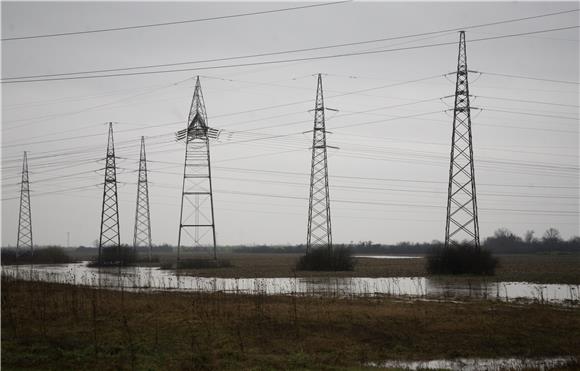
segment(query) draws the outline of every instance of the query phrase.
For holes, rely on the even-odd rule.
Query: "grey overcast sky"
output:
[[[184,145],[174,141],[173,133],[185,126],[196,74],[200,74],[210,125],[224,131],[211,148],[218,244],[303,243],[306,238],[311,133],[304,133],[312,128],[317,73],[323,73],[326,106],[340,110],[327,114],[328,144],[340,148],[329,152],[330,192],[334,242],[366,241],[386,242],[443,240],[452,120],[448,112],[454,92],[454,78],[441,76],[456,69],[458,32],[452,31],[409,38],[295,53],[137,70],[151,71],[201,67],[198,71],[189,71],[102,78],[2,84],[2,245],[16,244],[20,171],[23,151],[29,151],[34,242],[39,245],[65,244],[68,231],[71,245],[93,245],[99,233],[107,122],[114,122],[118,167],[121,237],[123,243],[132,243],[140,135],[147,137],[153,243],[177,243]],[[549,226],[559,229],[565,239],[579,234],[579,40],[578,28],[482,41],[476,39],[579,25],[579,12],[469,29],[473,25],[577,9],[579,2],[352,2],[290,11],[167,26],[43,38],[2,41],[2,78],[65,73],[205,60],[317,47],[466,27],[468,68],[480,72],[469,75],[473,106],[483,109],[472,113],[475,167],[482,238],[503,226],[520,235],[531,228],[540,237]],[[231,15],[315,4],[292,2],[2,2],[2,39]],[[217,66],[447,43],[453,44],[354,56],[252,66],[208,69]],[[517,78],[511,75],[531,77],[541,80]]]

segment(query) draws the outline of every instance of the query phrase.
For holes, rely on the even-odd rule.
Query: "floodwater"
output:
[[[381,259],[420,259],[424,257],[422,256],[412,256],[392,255],[356,255],[353,257],[358,258]]]
[[[533,359],[521,358],[501,358],[497,359],[465,358],[449,360],[413,361],[395,361],[395,360],[376,363],[370,363],[366,366],[385,368],[398,368],[408,370],[436,370],[443,369],[469,371],[486,370],[484,371],[517,370],[530,369],[545,370],[549,370],[553,368],[565,366],[567,364],[576,360],[571,357],[558,357],[554,358]]]
[[[472,298],[507,301],[518,301],[569,304],[578,305],[580,301],[580,285],[554,284],[541,284],[521,282],[497,282],[482,280],[473,281],[453,282],[423,277],[404,277],[370,278],[360,277],[346,278],[342,277],[252,278],[229,278],[177,276],[173,270],[162,270],[158,268],[137,267],[115,268],[90,268],[86,266],[87,262],[70,264],[23,266],[2,266],[2,276],[35,280],[119,289],[151,291],[166,290],[243,293],[251,294],[316,295],[342,297],[387,295],[450,301]]]

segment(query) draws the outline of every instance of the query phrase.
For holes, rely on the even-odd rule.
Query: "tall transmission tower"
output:
[[[23,161],[20,200],[19,221],[18,226],[17,249],[17,255],[20,248],[30,249],[32,254],[34,251],[33,247],[31,214],[30,193],[30,188],[28,168],[27,157],[27,153],[24,151]]]
[[[323,98],[322,76],[318,73],[318,79],[314,121],[312,153],[308,220],[307,243],[307,253],[312,249],[321,248],[326,248],[332,251],[332,241],[330,208],[328,174],[326,137],[325,120],[325,108]]]
[[[117,247],[117,259],[120,259],[120,235],[119,226],[118,203],[116,172],[116,160],[114,147],[113,132],[113,125],[109,122],[108,142],[107,147],[105,171],[104,182],[102,210],[99,246],[99,263],[103,264],[103,248],[108,247]]]
[[[217,260],[214,211],[211,175],[209,139],[215,139],[218,135],[218,130],[209,127],[199,77],[198,75],[196,82],[186,128],[176,133],[176,141],[184,140],[186,144],[184,166],[177,256],[178,265],[181,258],[182,248],[191,246],[195,249],[213,249],[213,258]]]
[[[446,247],[464,242],[476,247],[480,246],[476,191],[475,174],[474,169],[470,106],[470,99],[468,84],[468,73],[465,36],[465,32],[461,30],[460,35],[457,72],[452,139],[449,176],[445,243]]]
[[[148,182],[147,173],[147,167],[144,136],[141,136],[141,144],[139,166],[138,174],[137,195],[134,233],[133,246],[135,250],[139,246],[146,246],[148,249],[148,255],[150,261],[151,259],[151,247],[152,249],[151,238],[150,211],[149,204]]]

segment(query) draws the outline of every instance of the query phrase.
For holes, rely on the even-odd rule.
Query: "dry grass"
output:
[[[365,362],[389,359],[428,359],[458,357],[531,357],[565,355],[580,356],[580,314],[578,310],[544,305],[518,305],[489,302],[448,303],[403,301],[390,299],[343,299],[254,295],[250,296],[218,293],[159,293],[153,294],[110,291],[46,283],[2,280],[2,369],[96,369],[100,370],[223,369],[362,369]]]

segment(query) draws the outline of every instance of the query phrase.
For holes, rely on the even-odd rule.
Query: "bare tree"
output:
[[[528,244],[530,244],[536,241],[535,236],[534,238],[534,233],[536,233],[532,230],[527,230],[524,235],[524,241]]]
[[[561,241],[561,239],[560,232],[556,229],[552,227],[551,227],[544,233],[543,240],[546,242],[557,242]]]

